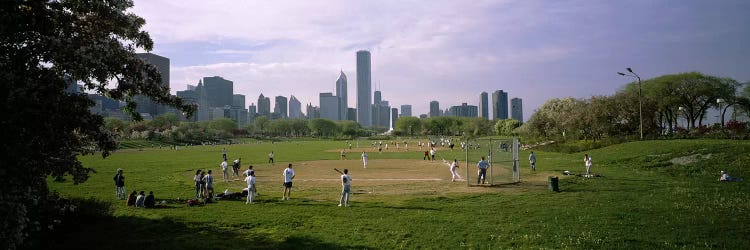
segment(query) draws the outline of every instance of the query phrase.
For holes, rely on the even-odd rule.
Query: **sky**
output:
[[[586,98],[596,95],[611,95],[633,79],[616,74],[629,66],[644,79],[681,72],[698,71],[711,75],[733,78],[741,82],[750,82],[750,0],[699,1],[687,0],[598,1],[594,0],[524,1],[412,1],[408,0],[392,1],[286,1],[193,1],[136,0],[131,12],[144,18],[147,22],[143,29],[150,34],[155,44],[152,52],[171,59],[171,92],[187,89],[186,84],[194,85],[204,76],[220,76],[234,82],[234,93],[246,95],[246,104],[257,103],[258,96],[296,96],[305,106],[308,102],[318,107],[320,92],[335,92],[335,83],[341,70],[348,76],[348,103],[351,108],[356,106],[356,50],[370,50],[372,57],[372,89],[382,91],[382,97],[394,107],[410,103],[415,116],[428,113],[430,100],[439,100],[441,110],[462,103],[478,105],[480,93],[501,90],[522,99],[525,120],[548,99],[569,97]]]

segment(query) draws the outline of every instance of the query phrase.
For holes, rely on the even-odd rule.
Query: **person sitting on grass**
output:
[[[132,191],[128,197],[127,196],[126,205],[129,206],[135,206],[136,201],[136,197],[137,193],[136,191]]]
[[[140,191],[139,194],[136,199],[136,203],[135,204],[136,208],[141,208],[145,207],[145,203],[144,205],[145,199],[145,193],[144,191]]]
[[[145,198],[144,203],[144,207],[147,208],[154,208],[155,206],[155,200],[154,196],[153,191],[150,191],[148,195]]]

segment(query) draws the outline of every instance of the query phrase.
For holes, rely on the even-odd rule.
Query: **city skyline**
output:
[[[369,50],[372,54],[372,80],[394,105],[411,104],[414,116],[428,113],[429,100],[439,100],[444,108],[465,103],[475,104],[477,93],[502,89],[524,100],[524,119],[548,99],[569,97],[586,98],[595,95],[610,95],[632,80],[615,74],[630,66],[645,79],[665,74],[693,71],[735,79],[741,82],[750,81],[750,73],[743,67],[750,50],[746,45],[750,33],[745,27],[750,20],[744,13],[750,6],[746,1],[585,2],[526,2],[487,1],[479,2],[437,1],[428,5],[417,2],[370,3],[359,1],[345,1],[322,5],[313,3],[283,2],[200,2],[136,1],[132,12],[147,19],[144,28],[154,39],[154,53],[170,58],[172,94],[206,76],[221,76],[234,82],[236,93],[251,97],[263,93],[269,96],[294,95],[305,103],[316,103],[318,94],[331,90],[330,83],[341,71],[352,76],[356,71],[352,54],[358,50]],[[356,96],[349,92],[347,103],[353,108]],[[325,13],[311,10],[326,8]]]

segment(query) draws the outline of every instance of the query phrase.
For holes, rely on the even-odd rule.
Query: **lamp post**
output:
[[[720,98],[719,97],[716,101],[719,107],[719,115],[721,116],[721,120],[720,118],[722,129],[724,126],[724,113],[722,111],[722,104],[726,102],[724,99]]]
[[[642,106],[642,97],[641,78],[629,67],[628,66],[627,70],[630,74],[623,73],[621,72],[616,72],[620,75],[623,76],[627,76],[636,78],[638,81],[638,90],[639,112],[639,125],[640,139],[643,140],[643,127]]]

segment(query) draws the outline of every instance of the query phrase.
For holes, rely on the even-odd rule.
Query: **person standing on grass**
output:
[[[533,171],[535,171],[536,156],[535,155],[533,151],[532,151],[529,156],[529,160],[531,169]]]
[[[234,159],[232,169],[233,173],[233,177],[235,176],[239,177],[239,170],[241,166],[241,158],[239,158],[235,160]]]
[[[363,151],[362,155],[360,156],[362,156],[362,160],[363,162],[364,168],[366,168],[368,160],[368,156],[366,152]]]
[[[478,169],[478,179],[477,184],[485,184],[486,175],[486,171],[489,165],[483,156],[481,159],[478,163],[477,165]]]
[[[435,159],[436,151],[435,147],[432,147],[430,151],[431,159],[432,160],[434,161]]]
[[[268,164],[269,163],[271,163],[272,166],[274,163],[274,155],[273,151],[271,151],[268,156],[269,158]]]
[[[226,160],[225,160],[220,164],[223,174],[223,179],[225,182],[229,180],[229,174],[227,170],[228,170],[228,164]]]
[[[227,153],[226,148],[223,148],[222,153],[222,157],[225,162],[227,159]]]
[[[204,179],[206,172],[202,170],[199,176],[200,182],[199,180],[200,190],[200,198],[205,198],[206,190],[206,183]]]
[[[345,160],[347,159],[346,157],[346,153],[345,149],[342,149],[341,152],[340,158],[341,160]]]
[[[214,189],[213,185],[213,181],[212,170],[208,170],[208,174],[203,177],[203,181],[205,184],[205,196],[209,198],[209,199],[213,197]]]
[[[348,169],[344,169],[342,176],[341,174],[342,191],[340,200],[339,207],[344,206],[349,207],[349,202],[351,193],[350,190],[351,177],[348,174]]]
[[[585,167],[586,171],[586,175],[590,175],[590,169],[592,165],[592,157],[587,154],[585,154],[584,159]]]
[[[247,197],[246,204],[252,204],[255,194],[256,190],[255,183],[255,172],[249,169],[248,171],[249,171],[248,175],[244,180],[246,181],[248,188],[248,193]]]
[[[252,165],[249,165],[247,170],[243,172],[243,176],[248,177],[246,176],[250,176],[250,173],[254,172],[253,167]]]
[[[116,187],[116,197],[119,199],[125,199],[125,185],[124,181],[123,170],[120,168],[118,168],[116,174],[113,179]]]
[[[195,189],[195,195],[196,199],[200,197],[201,191],[201,180],[202,182],[201,169],[197,170],[195,176],[194,175]]]
[[[290,163],[287,168],[283,171],[284,181],[284,190],[282,198],[282,200],[289,200],[291,193],[292,186],[292,182],[295,176],[295,174],[292,168],[292,164]]]
[[[458,164],[457,159],[453,159],[455,160],[453,162],[449,164],[449,168],[451,172],[452,176],[452,182],[454,182],[456,178],[461,179],[461,177],[457,172]]]

